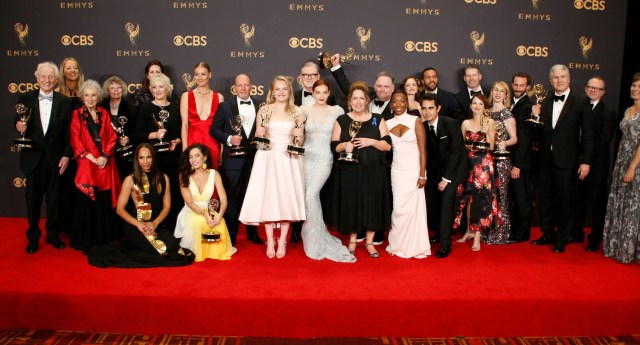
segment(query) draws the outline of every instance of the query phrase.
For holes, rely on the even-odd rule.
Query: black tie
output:
[[[434,139],[436,139],[436,135],[435,128],[431,123],[429,126],[430,135],[432,135]]]
[[[313,96],[312,95],[312,93],[305,90],[303,90],[303,97]]]
[[[559,101],[564,102],[565,98],[565,95],[564,94],[560,96],[556,95],[553,96],[554,102]]]
[[[482,95],[482,91],[470,91],[470,97],[472,97],[477,94],[478,94]]]
[[[240,101],[240,105],[246,104],[247,105],[251,105],[251,101]]]
[[[52,95],[47,95],[39,94],[39,100],[45,100],[52,101]]]
[[[374,102],[374,103],[377,107],[381,107],[383,106],[385,102],[383,101],[377,100],[372,101]]]

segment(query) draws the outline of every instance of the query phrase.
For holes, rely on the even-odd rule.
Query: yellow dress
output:
[[[226,224],[223,218],[215,228],[220,234],[220,242],[201,242],[201,233],[206,233],[210,231],[205,216],[195,213],[192,209],[185,205],[180,212],[177,219],[176,228],[174,233],[175,237],[181,239],[180,243],[181,247],[189,249],[196,255],[196,262],[206,259],[229,260],[232,255],[232,245]],[[202,193],[200,193],[193,179],[190,177],[189,189],[191,193],[192,199],[198,206],[206,210],[208,204],[214,193],[215,185],[215,170],[209,168],[209,176]]]

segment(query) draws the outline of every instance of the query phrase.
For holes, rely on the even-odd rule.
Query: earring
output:
[[[206,170],[207,168],[207,164],[205,161],[202,166],[204,167],[202,168]]]
[[[195,168],[192,164],[191,166],[192,172],[193,170],[194,172]]]
[[[351,113],[352,109],[350,105],[349,104],[347,109],[349,113],[350,111]]]

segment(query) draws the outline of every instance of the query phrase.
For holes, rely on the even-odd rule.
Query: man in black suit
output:
[[[455,207],[454,203],[456,190],[459,184],[464,182],[467,172],[466,152],[459,122],[447,116],[439,116],[438,112],[441,108],[437,96],[428,93],[423,99],[421,103],[422,116],[426,119],[424,123],[427,134],[427,183],[425,189],[427,202],[428,226],[434,233],[434,237],[439,239],[441,247],[436,254],[436,258],[446,258],[451,252],[451,237],[455,215]]]
[[[66,246],[59,238],[60,228],[60,217],[61,175],[65,172],[72,154],[69,137],[71,112],[71,104],[68,98],[53,90],[59,75],[58,67],[49,61],[38,64],[35,74],[39,89],[19,96],[18,103],[25,105],[31,115],[27,121],[21,121],[20,116],[16,115],[15,124],[16,130],[25,133],[25,137],[31,140],[33,145],[33,150],[22,150],[20,158],[20,169],[25,173],[27,181],[26,189],[27,214],[29,227],[26,233],[28,241],[26,251],[29,255],[38,251],[41,232],[39,225],[41,207],[43,198],[46,202],[47,219],[45,224],[46,230],[46,243],[61,250]]]
[[[461,109],[459,104],[453,93],[438,87],[438,73],[436,69],[432,67],[427,67],[422,72],[422,81],[425,88],[423,96],[427,94],[435,94],[439,104],[441,105],[441,110],[439,111],[439,115],[445,115],[453,118],[457,120],[460,125],[465,118],[465,115]]]
[[[532,103],[526,92],[530,84],[531,80],[529,75],[525,73],[519,72],[512,77],[512,87],[513,99],[511,110],[516,122],[518,141],[512,148],[511,160],[512,164],[510,187],[512,206],[510,211],[512,227],[511,235],[507,242],[516,243],[529,240],[531,227],[531,186],[532,154],[530,126],[525,120],[531,116],[531,111]]]
[[[587,206],[590,205],[591,217],[591,231],[588,237],[587,251],[596,252],[602,240],[610,184],[608,179],[611,173],[610,153],[612,140],[616,129],[617,121],[617,112],[605,104],[602,99],[605,93],[605,82],[602,77],[596,76],[588,80],[585,91],[589,100],[589,107],[593,109],[594,137],[593,158],[589,175],[585,180],[579,181],[576,202],[576,211],[574,217],[574,223],[569,241],[582,243],[584,239],[584,232],[583,228],[587,212]]]
[[[395,88],[394,83],[394,77],[389,72],[383,71],[377,74],[372,91],[370,87],[370,98],[372,99],[369,105],[369,112],[381,114],[385,120],[389,120],[394,117],[394,115],[390,106],[390,100]]]
[[[210,131],[211,136],[223,145],[221,172],[228,200],[228,204],[225,217],[232,243],[235,244],[239,226],[239,215],[244,199],[252,168],[255,151],[254,147],[250,143],[254,135],[256,127],[256,115],[261,101],[250,96],[251,84],[249,76],[240,73],[235,79],[234,86],[236,95],[221,103],[215,115]],[[259,237],[256,226],[247,225],[247,239],[256,244],[264,244],[263,240]],[[247,149],[246,155],[229,156],[229,150],[234,146],[241,146]],[[242,118],[242,127],[239,135],[232,129],[231,124],[239,114]]]
[[[563,65],[554,65],[550,71],[550,79],[555,95],[546,98],[541,105],[533,105],[532,114],[541,116],[544,124],[540,148],[540,177],[539,181],[540,199],[540,216],[543,235],[532,243],[536,245],[554,244],[553,253],[563,253],[569,239],[574,208],[576,173],[580,180],[584,180],[589,174],[592,161],[593,145],[593,115],[584,96],[570,89],[570,80],[569,69]],[[557,232],[553,231],[557,224]]]
[[[489,98],[489,93],[481,87],[482,74],[479,66],[473,64],[469,64],[465,69],[463,78],[466,84],[466,88],[455,95],[455,96],[464,115],[464,119],[470,118],[471,111],[470,108],[470,101],[472,96],[478,93],[485,95],[485,97]]]

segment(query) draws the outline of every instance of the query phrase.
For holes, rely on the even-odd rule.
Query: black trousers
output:
[[[43,199],[46,203],[46,213],[47,219],[45,225],[47,239],[53,239],[58,237],[60,230],[60,195],[61,177],[56,169],[54,169],[44,158],[41,159],[37,168],[33,173],[26,174],[26,192],[27,214],[29,227],[26,232],[27,239],[31,242],[38,242],[42,232],[39,227],[39,223],[41,215],[41,210]],[[75,189],[66,192],[73,195]]]
[[[458,184],[454,182],[448,183],[443,192],[438,190],[438,184],[442,179],[428,179],[425,188],[427,207],[427,216],[428,228],[434,232],[435,237],[439,238],[440,244],[444,247],[451,246],[451,237],[453,229],[453,225],[455,216],[455,197],[456,189]]]
[[[510,179],[510,199],[511,203],[510,212],[512,227],[512,235],[520,240],[525,241],[530,239],[531,225],[531,182],[530,175],[531,171],[527,169],[521,169],[519,179]]]
[[[239,215],[245,195],[250,175],[250,171],[246,169],[227,169],[221,168],[221,177],[222,177],[228,201],[227,209],[224,216],[232,243],[235,244],[239,229]],[[257,234],[257,226],[246,225],[247,234]]]
[[[540,203],[540,212],[541,230],[545,236],[555,239],[558,244],[566,244],[569,238],[571,227],[574,208],[575,192],[575,185],[577,169],[561,169],[554,166],[541,168],[539,179]],[[555,230],[557,226],[557,233]]]

